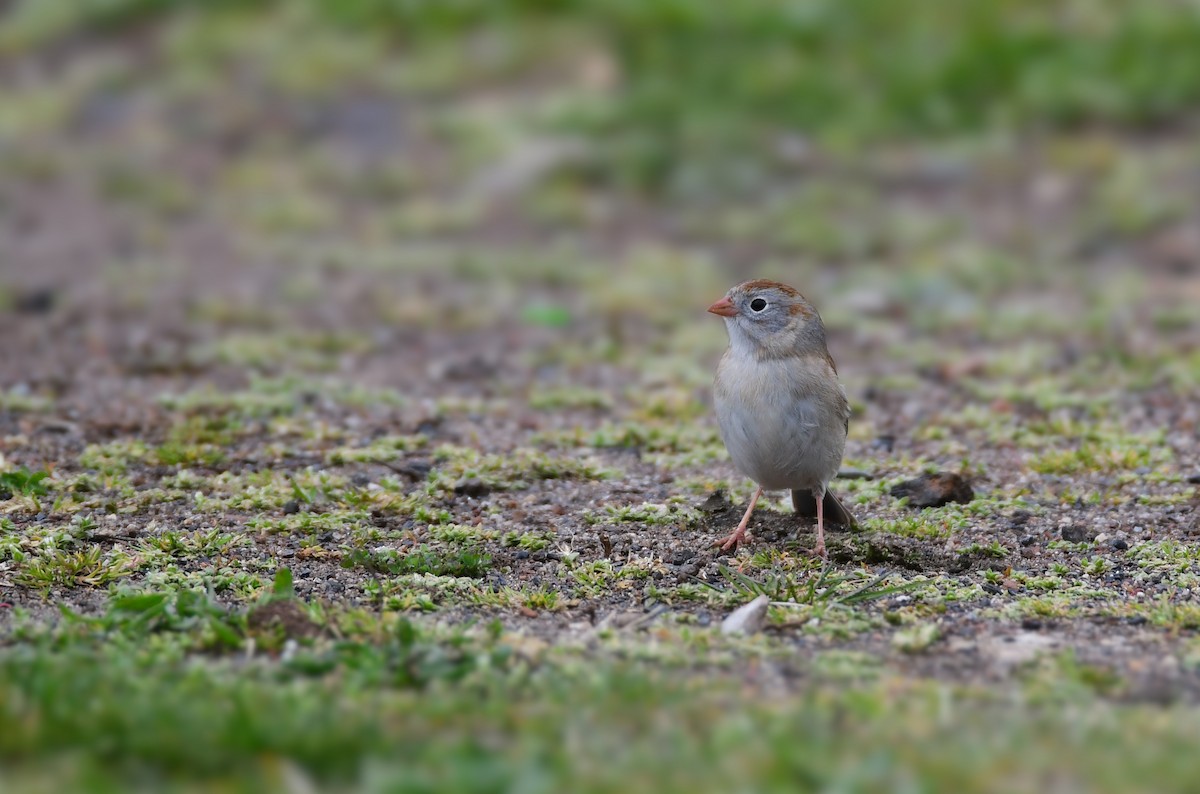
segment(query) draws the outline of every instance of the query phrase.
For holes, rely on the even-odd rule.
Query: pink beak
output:
[[[727,296],[709,306],[707,311],[711,313],[725,317],[731,317],[735,316],[739,313]]]

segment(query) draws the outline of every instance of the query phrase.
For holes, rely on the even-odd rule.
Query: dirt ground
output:
[[[52,620],[59,603],[94,613],[112,588],[212,587],[231,605],[245,604],[285,565],[305,601],[410,611],[430,621],[499,620],[538,643],[671,657],[692,647],[679,633],[715,626],[760,585],[776,601],[761,637],[772,651],[743,672],[766,686],[792,687],[820,664],[867,676],[882,669],[984,685],[1036,677],[1039,664],[1074,664],[1118,696],[1153,700],[1200,699],[1200,495],[1200,240],[1194,135],[1148,139],[1089,132],[958,150],[911,146],[869,152],[850,161],[817,154],[745,195],[641,197],[589,182],[549,139],[496,143],[488,130],[520,117],[520,96],[479,97],[478,117],[368,92],[317,98],[250,81],[232,91],[160,84],[150,77],[158,55],[131,47],[68,61],[127,75],[118,89],[57,63],[20,83],[0,154],[0,469],[50,470],[47,496],[9,495],[0,567],[0,602]],[[786,595],[818,576],[811,533],[777,497],[756,513],[749,545],[729,556],[710,547],[734,525],[751,489],[730,467],[715,432],[708,383],[724,334],[704,308],[730,285],[753,275],[780,278],[807,292],[822,311],[854,409],[843,477],[834,483],[864,527],[831,536],[831,573],[847,578],[824,600]],[[929,470],[963,473],[977,496],[972,503],[916,510],[890,494],[892,486]],[[878,577],[898,592],[844,605],[835,598]],[[468,549],[488,555],[483,568],[462,577],[439,565]],[[387,561],[424,548],[439,561],[429,571],[389,569]],[[739,645],[700,664],[737,666]]]

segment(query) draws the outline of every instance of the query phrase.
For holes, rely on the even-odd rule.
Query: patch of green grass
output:
[[[520,602],[527,608],[537,611],[554,611],[560,607],[560,595],[558,591],[544,586],[519,593]]]
[[[799,7],[773,0],[748,0],[734,7],[655,0],[490,3],[468,0],[448,6],[356,0],[349,4],[325,0],[283,4],[169,3],[158,0],[120,0],[83,6],[65,0],[18,3],[0,39],[0,53],[18,53],[83,32],[102,37],[130,27],[171,21],[178,44],[222,61],[257,55],[261,77],[273,88],[309,97],[330,94],[349,82],[409,90],[450,89],[477,80],[592,71],[610,75],[598,82],[567,85],[560,100],[509,122],[523,130],[584,132],[594,144],[589,156],[567,169],[577,177],[697,190],[717,179],[734,186],[753,187],[788,161],[794,138],[841,145],[889,137],[921,138],[1099,123],[1131,126],[1160,125],[1186,118],[1200,92],[1200,18],[1168,0],[1131,4],[1088,2],[1062,7],[1030,0],[980,0],[948,10],[915,0],[814,0]],[[308,233],[337,222],[321,192],[270,183],[272,200],[238,203],[242,218],[263,228]],[[1144,228],[1170,210],[1125,198],[1146,195],[1137,180],[1120,175],[1099,195],[1097,214],[1116,228]],[[808,212],[794,212],[772,229],[806,245],[827,248],[830,233],[842,251],[869,251],[873,243],[824,224],[808,228]],[[116,184],[118,191],[178,212],[178,190],[142,176]],[[482,49],[473,60],[456,57],[464,38],[488,37],[505,45]],[[379,68],[388,44],[398,38],[409,45],[396,69]],[[425,230],[427,210],[405,224]],[[281,44],[301,38],[309,43],[302,52]],[[460,144],[481,143],[463,132]]]
[[[54,586],[70,587],[83,586],[98,587],[105,586],[133,572],[131,561],[124,553],[117,551],[105,551],[100,545],[94,544],[86,548],[78,550],[60,549],[46,549],[15,560],[17,564],[14,579],[21,585],[40,590],[47,590]]]
[[[961,554],[973,556],[983,556],[992,557],[998,559],[1003,559],[1007,558],[1010,551],[997,541],[993,541],[988,544],[972,543],[960,550]]]
[[[225,451],[210,444],[189,444],[176,441],[169,441],[153,449],[151,457],[156,463],[163,466],[200,466],[209,468],[217,466],[225,460],[226,456]]]
[[[1109,695],[1117,693],[1125,682],[1114,671],[1105,667],[1080,661],[1074,652],[1064,652],[1040,659],[1025,669],[1026,689],[1033,701],[1061,702],[1065,699],[1083,697],[1096,694]]]
[[[592,389],[573,387],[564,387],[551,389],[543,389],[531,392],[528,399],[530,407],[538,410],[555,411],[566,409],[587,409],[601,411],[611,410],[613,406],[612,398],[608,394]]]
[[[533,532],[525,532],[521,533],[514,531],[510,531],[503,536],[502,541],[503,545],[513,547],[513,546],[528,551],[536,551],[544,549],[548,547],[550,543],[550,539],[544,534]]]
[[[350,332],[275,330],[270,332],[232,332],[221,338],[214,346],[214,356],[224,363],[245,367],[255,372],[271,374],[281,371],[320,372],[334,371],[340,358],[347,354],[360,354],[370,351],[372,341],[364,335]]]
[[[420,435],[406,435],[402,436],[390,436],[373,440],[367,447],[344,447],[331,450],[324,455],[329,465],[343,465],[349,463],[389,462],[401,457],[406,453],[419,449],[427,443],[427,439]]]
[[[497,531],[476,525],[466,524],[438,524],[427,527],[430,537],[439,542],[455,545],[472,545],[495,539],[498,535]]]
[[[303,645],[281,662],[255,656],[237,663],[173,661],[163,641],[211,636],[217,655],[244,644],[245,620],[194,596],[170,599],[151,594],[124,598],[98,620],[71,620],[52,630],[30,630],[0,655],[0,751],[10,774],[36,780],[161,790],[186,779],[236,790],[278,790],[282,774],[321,790],[512,790],[535,778],[555,791],[622,792],[788,788],[800,773],[817,790],[884,790],[908,780],[914,788],[982,792],[1043,789],[1065,785],[1096,792],[1189,791],[1193,780],[1187,752],[1200,725],[1191,709],[1120,705],[1094,699],[1121,686],[1108,672],[1065,657],[1047,660],[1028,674],[1029,699],[1059,707],[1033,710],[1025,700],[993,699],[933,684],[898,686],[860,656],[827,652],[813,669],[829,683],[789,698],[767,698],[738,689],[722,677],[699,680],[677,672],[668,677],[622,663],[531,665],[519,638],[497,630],[441,632],[408,621],[347,614],[339,618],[345,640]]]
[[[870,517],[861,522],[863,529],[874,532],[883,532],[902,536],[933,540],[948,538],[957,530],[965,526],[965,520],[941,515],[939,510],[926,508],[913,515],[905,515],[895,518],[886,518]]]
[[[1098,472],[1102,473],[1128,471],[1152,465],[1170,455],[1170,449],[1161,446],[1161,440],[1147,438],[1123,443],[1100,443],[1084,442],[1074,449],[1052,450],[1036,456],[1029,463],[1030,469],[1040,474],[1074,474],[1082,472]]]
[[[210,557],[226,553],[236,547],[249,544],[249,538],[215,529],[186,532],[169,530],[145,539],[141,544],[141,549],[146,552],[160,552],[172,557],[185,559],[200,557]]]
[[[55,402],[51,398],[30,392],[26,389],[11,388],[7,390],[0,390],[0,410],[28,413],[41,412],[49,412],[54,406]],[[3,285],[0,285],[0,312],[5,310],[6,295]]]
[[[892,646],[903,653],[913,654],[926,652],[940,637],[940,631],[936,623],[921,623],[904,629],[899,630],[893,634],[891,642]]]
[[[27,496],[45,496],[50,490],[45,482],[50,476],[49,471],[32,471],[25,467],[8,471],[0,472],[0,500],[10,499],[15,494]]]
[[[87,469],[93,469],[103,475],[115,475],[124,474],[131,464],[145,460],[151,451],[143,441],[135,440],[119,440],[102,444],[88,445],[78,458],[79,465]]]

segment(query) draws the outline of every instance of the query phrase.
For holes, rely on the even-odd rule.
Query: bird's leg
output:
[[[727,551],[737,546],[743,539],[752,513],[761,494],[763,489],[760,485],[756,490],[751,499],[748,507],[738,526],[734,532],[722,541],[718,541],[715,545],[719,545],[721,549]]]
[[[818,493],[814,492],[817,509],[817,538],[814,553],[818,555],[824,559],[828,558],[824,540],[823,525],[823,502],[824,492]]]

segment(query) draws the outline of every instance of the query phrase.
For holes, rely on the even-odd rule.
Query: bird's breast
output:
[[[762,361],[727,355],[719,367],[714,388],[714,402],[723,440],[736,468],[768,489],[811,488],[828,482],[840,464],[845,442],[844,419],[837,419],[839,409],[829,391],[840,389],[831,373],[822,380],[818,368],[798,365],[795,360]]]

